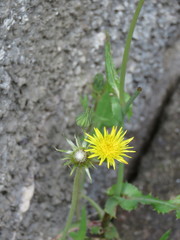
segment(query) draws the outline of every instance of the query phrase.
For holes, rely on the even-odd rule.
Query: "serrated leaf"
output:
[[[168,202],[154,203],[152,201],[151,205],[153,206],[154,210],[155,210],[159,213],[160,213],[164,214],[169,212],[173,210],[174,209],[173,206],[169,205],[168,206]]]
[[[169,230],[167,231],[163,234],[159,240],[166,240],[170,237],[171,231],[172,230]]]
[[[131,200],[119,197],[118,196],[118,200],[119,206],[125,210],[130,211],[136,209],[138,205],[138,201],[133,199]]]
[[[152,196],[151,194],[145,195],[142,194],[141,191],[137,190],[139,189],[133,185],[128,183],[124,183],[123,187],[122,196],[124,197],[115,197],[119,204],[122,208],[129,211],[136,208],[138,204],[138,203],[151,205],[158,213],[163,213],[161,214],[167,213],[174,210],[175,212],[176,210],[176,217],[179,218],[180,218],[180,196],[178,196],[175,198],[171,200],[167,201],[161,200]]]
[[[140,196],[142,196],[141,190],[140,192],[137,187],[129,183],[124,183],[123,185],[123,189],[122,193],[123,195],[131,197],[131,196],[135,197]]]
[[[105,212],[107,212],[110,216],[115,218],[116,216],[116,208],[118,204],[118,200],[116,198],[112,197],[111,197],[106,201],[105,208]]]

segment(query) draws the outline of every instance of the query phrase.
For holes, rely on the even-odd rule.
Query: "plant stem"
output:
[[[92,199],[86,195],[83,194],[82,197],[86,200],[95,208],[98,213],[100,217],[101,220],[104,214],[104,212],[102,208]]]
[[[120,79],[119,91],[120,95],[120,103],[123,108],[125,101],[124,95],[124,91],[125,77],[127,65],[129,54],[131,43],[132,38],[133,34],[137,21],[139,14],[144,2],[144,0],[140,0],[137,7],[130,25],[129,31],[128,33],[126,42],[124,52],[121,66]]]
[[[124,109],[124,115],[126,115],[127,111],[128,113],[129,108],[136,98],[140,93],[142,90],[139,86],[137,89],[127,102]]]
[[[77,168],[76,173],[74,179],[73,190],[72,195],[71,206],[67,219],[65,227],[62,235],[61,240],[65,240],[66,237],[69,229],[72,222],[73,217],[76,209],[78,199],[79,191],[79,185],[80,187],[82,169],[81,168]]]
[[[76,217],[79,222],[80,219],[80,214],[81,208],[80,201],[81,193],[83,189],[85,180],[85,173],[84,168],[80,169],[82,170],[80,178],[80,182],[78,192],[77,202],[76,209]]]
[[[117,179],[115,191],[115,195],[117,196],[121,196],[120,195],[122,191],[123,184],[124,172],[124,165],[125,164],[121,163],[120,162],[118,170]]]

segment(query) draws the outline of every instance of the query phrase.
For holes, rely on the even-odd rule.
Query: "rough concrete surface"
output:
[[[69,178],[69,170],[61,165],[60,155],[54,151],[53,146],[66,148],[65,137],[71,137],[78,131],[74,123],[77,112],[80,112],[79,97],[81,93],[89,91],[93,75],[104,70],[103,49],[106,30],[110,33],[115,64],[119,65],[122,59],[123,48],[129,25],[137,1],[129,0],[118,1],[82,0],[71,1],[59,0],[0,0],[0,7],[0,136],[1,157],[0,176],[0,240],[51,240],[63,226],[67,213],[71,195],[72,178]],[[128,92],[132,93],[137,86],[142,86],[143,92],[135,103],[133,120],[127,124],[127,128],[136,136],[135,146],[140,153],[142,144],[148,140],[149,132],[153,131],[153,123],[170,89],[175,85],[180,74],[180,69],[178,65],[179,53],[179,9],[178,0],[152,0],[145,3],[135,31],[129,61],[126,86]],[[91,186],[91,194],[93,195],[98,192],[114,178],[114,172],[97,169],[94,181],[100,183]],[[104,181],[104,171],[107,177]]]

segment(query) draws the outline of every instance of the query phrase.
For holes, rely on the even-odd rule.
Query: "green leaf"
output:
[[[93,91],[97,94],[103,93],[101,92],[103,91],[105,87],[105,83],[104,79],[103,74],[97,73],[99,74],[96,74],[93,80]]]
[[[110,42],[108,33],[107,35],[106,33],[105,53],[105,60],[106,76],[107,80],[110,85],[114,91],[117,97],[118,96],[119,98],[118,82],[119,82],[118,80],[118,76],[116,72],[112,58]]]
[[[86,94],[83,98],[81,95],[80,99],[80,102],[84,110],[86,110],[88,106],[88,97]]]
[[[133,34],[138,18],[139,15],[144,2],[144,0],[139,0],[137,7],[132,19],[128,33],[127,37],[124,51],[123,56],[121,67],[120,76],[120,82],[119,86],[120,100],[122,107],[124,104],[124,92],[125,79],[126,69],[128,61],[130,48],[131,46],[131,42]]]
[[[167,231],[163,234],[159,240],[166,240],[170,237],[171,231],[172,230],[169,230]]]
[[[105,207],[105,212],[107,212],[110,216],[115,218],[116,216],[116,208],[118,204],[118,200],[114,197],[110,197],[106,202]]]
[[[87,216],[85,208],[82,209],[81,219],[79,227],[79,231],[77,232],[71,232],[69,235],[75,240],[84,240],[86,236],[87,227],[87,223],[86,222]]]
[[[138,203],[151,205],[158,213],[163,213],[161,214],[167,213],[174,210],[175,212],[176,210],[176,215],[177,219],[180,218],[180,195],[173,199],[168,201],[161,200],[152,196],[151,194],[145,195],[142,194],[141,191],[137,190],[139,189],[133,185],[128,183],[124,183],[123,186],[122,197],[119,197],[115,196],[110,198],[116,199],[121,207],[124,209],[129,211],[137,208],[138,204]]]
[[[132,116],[133,114],[132,108],[133,110],[132,104],[128,106],[126,110],[125,114],[125,116],[126,114],[129,121]],[[125,91],[125,102],[127,103],[131,98],[131,96],[127,93]]]
[[[100,234],[102,230],[102,227],[100,226],[92,226],[90,230],[91,232],[91,234]]]
[[[108,92],[106,92],[102,95],[101,99],[98,102],[96,110],[94,117],[94,124],[95,126],[100,128],[102,126],[108,126],[110,127],[114,125],[114,121],[111,106],[111,97]]]
[[[176,218],[179,219],[180,219],[180,195],[177,195],[175,198],[169,201],[170,204],[175,204],[177,206],[176,211]]]
[[[105,239],[119,239],[119,235],[115,226],[111,224],[109,225],[108,226],[105,231]]]
[[[131,200],[123,198],[118,197],[120,198],[117,199],[119,204],[121,207],[122,208],[127,211],[130,211],[136,209],[138,204],[138,201],[133,199]]]
[[[133,197],[137,196],[135,197],[139,196],[142,196],[142,194],[138,189],[137,187],[129,183],[124,183],[123,186],[122,194],[129,197],[133,196]]]
[[[110,196],[115,195],[116,185],[118,184],[114,184],[109,188],[108,188],[106,193],[108,193],[106,194]]]
[[[116,96],[112,96],[111,99],[112,112],[114,120],[116,121],[116,124],[113,125],[122,125],[123,119],[122,115],[122,111],[119,100]]]

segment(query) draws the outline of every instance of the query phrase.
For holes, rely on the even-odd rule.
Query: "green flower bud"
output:
[[[93,163],[94,161],[88,157],[89,155],[90,154],[86,152],[87,146],[87,142],[83,141],[82,143],[76,136],[75,138],[75,142],[77,143],[74,143],[70,140],[67,139],[68,144],[71,146],[71,150],[61,150],[56,148],[55,147],[56,151],[63,152],[67,155],[62,159],[65,160],[64,166],[65,165],[67,165],[72,166],[72,170],[70,175],[73,173],[76,167],[81,167],[85,168],[87,173],[88,173],[88,168],[93,166]],[[89,174],[88,175],[89,177]]]
[[[82,113],[76,118],[76,122],[78,126],[83,127],[89,127],[91,123],[92,117],[92,111],[90,109],[86,109],[86,111]]]

